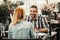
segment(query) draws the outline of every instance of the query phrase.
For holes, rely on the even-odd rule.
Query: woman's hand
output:
[[[34,28],[35,33],[36,32],[39,31],[38,28]]]
[[[38,28],[34,28],[34,30],[38,30]]]

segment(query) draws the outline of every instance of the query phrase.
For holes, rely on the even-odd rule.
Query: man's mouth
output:
[[[36,14],[32,14],[30,15],[34,15]]]
[[[35,15],[31,15],[31,17],[35,17],[37,15],[33,14]]]

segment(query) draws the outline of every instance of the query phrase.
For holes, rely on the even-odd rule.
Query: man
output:
[[[38,10],[37,6],[33,5],[30,7],[30,16],[27,16],[26,21],[28,21],[32,23],[33,25],[34,23],[34,30],[37,30],[41,32],[48,32],[48,24],[45,17],[43,17],[40,15],[38,15]]]

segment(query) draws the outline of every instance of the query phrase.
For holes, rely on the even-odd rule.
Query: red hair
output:
[[[14,10],[13,17],[12,24],[15,24],[20,20],[24,19],[24,9],[22,7],[18,7]]]

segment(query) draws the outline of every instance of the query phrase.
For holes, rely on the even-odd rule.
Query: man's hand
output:
[[[48,31],[48,29],[46,28],[42,28],[38,30],[43,33],[47,33]]]

